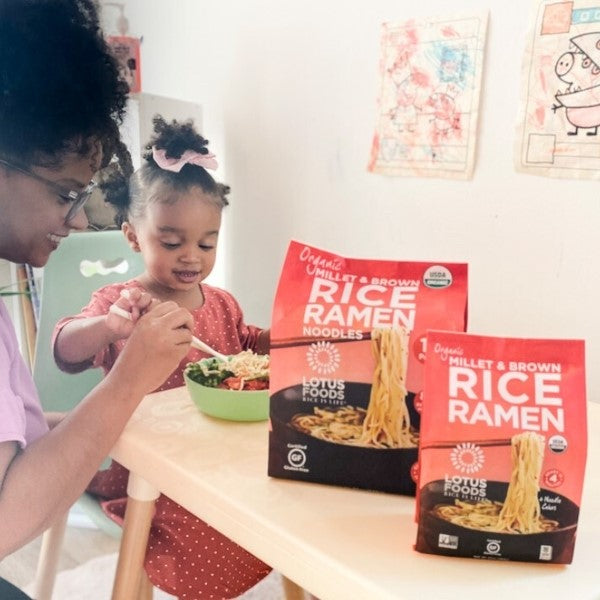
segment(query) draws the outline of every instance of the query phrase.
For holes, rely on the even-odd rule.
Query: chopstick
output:
[[[429,449],[437,449],[454,448],[459,445],[467,442],[474,445],[481,446],[502,446],[511,445],[512,442],[510,438],[504,438],[502,439],[474,440],[468,440],[446,441],[435,442],[425,445],[420,445],[420,450]]]
[[[229,357],[217,351],[201,340],[195,336],[192,336],[191,346],[197,349],[205,352],[210,354],[223,361],[229,361]]]
[[[191,346],[197,349],[212,355],[223,361],[228,361],[229,357],[215,350],[207,344],[195,336],[192,336]],[[113,304],[110,308],[109,311],[128,320],[132,320],[131,314],[127,311]]]
[[[271,339],[270,346],[272,348],[283,348],[308,345],[323,341],[328,341],[334,343],[339,343],[354,342],[371,339],[371,331],[362,332],[362,336],[360,339],[354,338],[336,338],[320,336],[304,336],[285,338]]]

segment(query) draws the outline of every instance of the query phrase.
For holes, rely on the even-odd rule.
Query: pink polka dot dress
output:
[[[183,600],[224,599],[235,598],[254,586],[272,571],[270,567],[162,494],[156,501],[156,510],[152,523],[145,560],[145,569],[153,585]],[[195,335],[224,354],[234,354],[246,349],[255,350],[260,328],[244,324],[241,308],[231,294],[221,289],[202,284],[201,288],[205,300],[203,306],[193,311]],[[102,499],[103,510],[115,521],[122,525],[126,506],[128,470],[114,461],[107,470],[98,472],[87,489]],[[72,319],[85,318],[106,314],[109,308],[118,298],[122,289],[137,287],[143,289],[136,279],[125,283],[107,286],[94,293],[90,302],[79,315],[61,320],[54,330],[53,343],[63,326]],[[91,367],[101,367],[108,372],[126,342],[122,340],[100,351],[91,361],[75,365],[58,362],[61,369],[70,372],[78,372]],[[192,348],[189,353],[158,391],[166,390],[183,385],[183,370],[188,362],[198,360],[207,355]]]

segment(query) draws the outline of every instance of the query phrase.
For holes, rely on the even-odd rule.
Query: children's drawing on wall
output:
[[[127,36],[107,36],[107,42],[111,48],[117,60],[121,77],[128,86],[131,93],[137,93],[141,92],[140,44],[141,39]]]
[[[576,178],[600,178],[600,0],[579,0],[565,2],[541,2],[537,8],[531,42],[525,57],[523,73],[523,100],[521,106],[520,124],[516,153],[517,170],[549,176]]]
[[[425,22],[409,21],[396,24],[385,23],[382,28],[379,95],[377,124],[372,146],[368,170],[379,174],[460,178],[471,178],[474,162],[477,118],[487,18],[486,14],[481,16],[434,19]]]

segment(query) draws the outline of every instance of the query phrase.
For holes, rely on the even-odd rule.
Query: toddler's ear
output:
[[[137,235],[133,226],[128,222],[123,222],[121,228],[131,248],[136,252],[140,252],[140,247],[138,241]]]

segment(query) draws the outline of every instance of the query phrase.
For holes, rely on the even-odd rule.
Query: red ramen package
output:
[[[418,530],[416,548],[419,552],[466,557],[566,564],[572,562],[586,457],[586,406],[583,340],[516,339],[478,336],[451,332],[430,331],[427,336],[427,355],[420,446],[420,468],[417,504]]]
[[[432,328],[464,331],[466,324],[467,290],[467,265],[438,262],[427,263],[345,258],[292,240],[284,263],[275,299],[271,329],[269,476],[414,495],[426,330]]]

